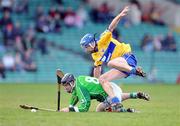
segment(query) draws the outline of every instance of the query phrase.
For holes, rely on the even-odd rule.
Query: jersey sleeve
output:
[[[88,89],[86,89],[81,86],[77,87],[77,93],[80,104],[79,103],[78,110],[80,112],[87,112],[89,110],[90,104],[91,101],[89,92],[86,90]]]
[[[101,57],[97,55],[99,54],[95,53],[91,55],[93,56],[92,57],[94,61],[94,66],[98,66],[102,65],[103,62],[101,61],[100,60]]]
[[[110,41],[112,37],[112,32],[108,31],[110,30],[106,30],[101,34],[100,38],[99,43],[98,41],[99,46],[107,45]]]
[[[95,67],[103,65],[102,64],[102,62],[100,61],[95,61],[94,64]]]

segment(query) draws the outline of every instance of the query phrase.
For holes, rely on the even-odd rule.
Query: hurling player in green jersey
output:
[[[133,109],[127,109],[123,108],[121,104],[120,105],[113,108],[112,109],[111,101],[110,97],[107,94],[103,89],[97,78],[92,77],[88,76],[79,76],[76,78],[72,75],[74,74],[66,73],[62,79],[61,82],[66,92],[70,93],[72,94],[72,98],[71,96],[69,107],[68,107],[61,109],[61,112],[87,112],[89,109],[91,102],[92,99],[95,99],[101,103],[97,106],[96,111],[105,111],[107,108],[109,111],[124,112],[135,112],[135,110]],[[143,99],[149,101],[150,98],[148,94],[141,92],[126,93],[122,93],[122,91],[120,87],[115,84],[111,82],[111,86],[117,98],[118,97],[120,102],[121,102],[127,99]],[[79,101],[79,106],[75,106]]]

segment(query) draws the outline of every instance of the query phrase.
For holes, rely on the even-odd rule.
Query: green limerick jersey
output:
[[[100,102],[103,102],[107,97],[108,96],[103,89],[99,82],[97,78],[92,77],[88,76],[78,76],[80,77],[76,78],[75,87],[73,90],[72,95],[70,102],[70,106],[75,106],[79,100],[80,103],[78,107],[79,112],[84,112],[88,111],[90,106],[91,100],[91,99],[95,99]]]

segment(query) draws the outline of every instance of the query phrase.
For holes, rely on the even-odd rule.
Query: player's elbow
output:
[[[108,29],[110,32],[113,32],[114,28],[111,26],[109,26]]]
[[[85,108],[87,109],[84,109],[84,112],[88,112],[89,108]]]
[[[78,112],[88,112],[89,109],[85,108],[83,109],[82,109]]]
[[[88,102],[82,107],[83,108],[78,111],[82,112],[87,112],[89,110],[90,106],[90,102]]]

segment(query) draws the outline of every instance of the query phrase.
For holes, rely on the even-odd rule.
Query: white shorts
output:
[[[116,84],[112,82],[110,82],[113,89],[113,91],[116,97],[118,97],[120,102],[122,101],[122,91],[120,87]]]
[[[122,100],[122,91],[120,87],[116,84],[112,82],[110,82],[113,89],[113,91],[116,97],[118,97],[118,98],[121,104]],[[104,102],[106,106],[109,106],[110,104],[111,98],[108,96],[106,100]]]

